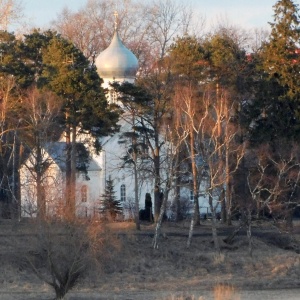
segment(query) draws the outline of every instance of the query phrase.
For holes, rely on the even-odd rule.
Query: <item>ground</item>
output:
[[[141,231],[137,232],[133,223],[117,222],[109,225],[110,231],[116,238],[118,245],[115,254],[108,259],[101,269],[83,278],[75,288],[68,294],[67,299],[159,299],[167,300],[176,299],[215,300],[227,299],[283,299],[274,297],[282,291],[285,295],[284,299],[290,299],[299,292],[300,284],[300,225],[296,222],[292,233],[287,233],[268,222],[255,223],[253,227],[253,241],[254,249],[252,258],[248,253],[248,242],[245,229],[241,231],[234,239],[232,244],[228,245],[221,241],[234,230],[236,224],[229,226],[218,225],[218,231],[222,247],[220,256],[216,255],[212,241],[210,221],[209,220],[196,227],[191,246],[188,250],[186,245],[189,226],[188,222],[173,223],[175,222],[164,222],[158,249],[154,250],[152,244],[154,225],[149,223],[142,223]],[[4,220],[0,224],[0,259],[1,263],[0,284],[0,300],[21,299],[53,299],[54,295],[50,287],[38,279],[32,271],[23,267],[18,259],[26,249],[31,233],[31,225],[23,222],[17,224]],[[226,299],[226,292],[230,295]],[[286,297],[290,292],[290,298]],[[256,296],[250,297],[251,293]]]

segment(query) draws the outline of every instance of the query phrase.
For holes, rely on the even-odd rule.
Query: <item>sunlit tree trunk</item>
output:
[[[139,203],[138,186],[138,178],[137,161],[137,154],[135,153],[133,154],[134,166],[134,186],[135,204],[135,219],[136,229],[139,230],[140,230],[140,226],[139,211]]]
[[[73,123],[73,125],[71,129],[71,193],[70,212],[73,217],[74,216],[76,215],[76,151],[76,127]]]
[[[230,175],[229,156],[229,149],[228,145],[225,145],[225,195],[226,203],[226,219],[227,225],[231,225],[232,223],[232,197],[231,188]]]
[[[215,249],[218,255],[220,255],[220,248],[217,231],[217,225],[216,212],[216,208],[213,203],[213,199],[211,194],[209,194],[209,204],[212,215],[212,219],[211,223],[212,229],[212,235]]]
[[[139,195],[138,168],[137,163],[138,165],[138,158],[137,139],[135,133],[135,129],[134,130],[134,132],[132,140],[132,150],[133,148],[132,157],[133,163],[134,181],[134,185],[135,205],[135,218],[136,230],[140,230],[139,208]],[[136,119],[134,112],[132,116],[132,121],[133,127],[134,129],[135,127]]]
[[[160,177],[160,161],[159,150],[156,146],[154,153],[153,161],[154,163],[154,187],[155,185],[154,194],[154,221],[157,222],[160,214],[162,202],[161,199],[161,189],[160,184],[161,186]]]
[[[162,223],[165,214],[167,199],[168,201],[168,196],[170,189],[170,185],[171,183],[169,182],[166,187],[165,190],[163,197],[162,204],[160,209],[160,213],[158,219],[156,223],[155,232],[153,242],[153,247],[154,249],[158,249],[158,240],[160,235]]]
[[[71,167],[71,159],[72,155],[71,154],[72,150],[71,139],[71,130],[69,124],[66,128],[65,134],[66,136],[66,195],[65,193],[66,201],[66,215],[71,214],[72,208],[72,189],[71,172],[72,168]]]
[[[35,169],[36,175],[36,179],[37,199],[37,215],[38,219],[43,220],[44,220],[46,212],[45,194],[43,190],[43,180],[42,159],[42,151],[40,141],[39,132],[37,132],[36,135],[36,171]]]
[[[194,221],[194,225],[200,225],[200,218],[199,199],[199,187],[200,183],[198,171],[197,167],[196,162],[195,143],[194,131],[191,127],[190,134],[190,142],[191,160],[192,172],[193,182],[193,186],[194,206],[194,212],[193,217]]]

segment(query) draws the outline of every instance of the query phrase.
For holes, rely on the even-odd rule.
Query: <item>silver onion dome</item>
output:
[[[118,34],[118,30],[115,30],[114,35],[110,44],[109,47],[99,54],[95,61],[96,68],[98,73],[101,78],[134,78],[138,69],[138,61],[135,55],[127,48],[123,44]]]

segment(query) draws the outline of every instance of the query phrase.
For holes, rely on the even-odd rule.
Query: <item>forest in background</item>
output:
[[[252,251],[251,229],[254,221],[270,217],[277,224],[284,222],[286,230],[293,231],[293,221],[299,202],[300,159],[299,154],[299,53],[300,23],[298,6],[292,0],[280,0],[273,5],[274,13],[270,32],[255,30],[251,32],[221,23],[209,32],[204,31],[205,20],[199,20],[199,24],[191,23],[193,11],[190,7],[170,0],[143,4],[138,1],[120,1],[118,12],[118,30],[123,41],[139,59],[140,67],[135,85],[125,83],[113,85],[125,109],[135,117],[135,122],[126,136],[130,143],[133,172],[144,172],[153,177],[157,189],[154,194],[154,217],[155,225],[153,247],[158,248],[161,227],[171,190],[176,196],[173,200],[174,221],[182,220],[184,201],[179,196],[179,188],[186,185],[191,189],[193,198],[193,212],[190,223],[187,247],[191,245],[194,229],[200,222],[199,206],[200,186],[205,183],[205,192],[209,197],[213,243],[216,253],[220,254],[222,245],[218,237],[217,211],[221,211],[221,222],[230,226],[233,220],[239,219],[240,223],[227,240],[229,244],[241,227],[247,228],[250,255]],[[113,7],[109,1],[90,1],[78,13],[64,10],[48,31],[33,30],[20,37],[5,30],[1,31],[0,102],[0,194],[2,218],[19,219],[21,206],[18,170],[30,152],[34,154],[35,164],[32,170],[37,188],[38,220],[46,221],[46,204],[43,196],[47,187],[42,179],[50,163],[43,157],[42,149],[46,144],[56,141],[60,133],[67,132],[68,138],[66,177],[66,203],[63,213],[64,219],[74,224],[75,205],[74,186],[77,161],[83,168],[87,158],[86,152],[76,146],[76,133],[90,133],[96,150],[100,150],[99,138],[118,131],[117,121],[121,116],[119,107],[108,104],[94,65],[95,55],[107,47],[113,33],[115,21]],[[136,228],[140,229],[138,209],[135,218]],[[148,162],[145,170],[145,158]]]

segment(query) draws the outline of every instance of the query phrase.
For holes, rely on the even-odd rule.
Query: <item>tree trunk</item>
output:
[[[155,233],[153,241],[153,247],[154,249],[158,249],[158,240],[160,235],[162,222],[165,214],[166,205],[168,197],[169,189],[169,187],[167,187],[165,192],[163,196],[163,199],[161,207],[160,212],[156,225]]]
[[[178,178],[176,178],[175,196],[175,222],[182,220],[181,206],[180,197],[180,188],[179,183],[180,179]]]
[[[228,178],[227,180],[226,178],[226,188],[225,192],[226,206],[226,221],[227,225],[232,225],[232,200],[231,185]]]
[[[189,248],[191,244],[194,228],[195,224],[195,220],[197,217],[197,206],[195,201],[194,204],[193,216],[191,220],[189,232],[187,244],[187,248]]]
[[[195,142],[194,132],[193,127],[191,127],[190,138],[191,161],[193,180],[193,185],[194,205],[194,224],[196,225],[200,225],[200,218],[199,199],[199,184],[200,186],[199,180],[198,171],[196,163],[196,155],[194,146]]]
[[[11,217],[16,220],[20,220],[20,204],[19,183],[19,160],[20,162],[19,153],[18,149],[19,151],[20,146],[17,139],[17,130],[14,131],[14,136],[12,154],[12,188],[11,192],[12,196],[11,209]]]
[[[138,186],[138,175],[137,160],[138,158],[137,139],[135,135],[135,131],[134,127],[136,122],[135,119],[135,114],[133,113],[132,117],[132,121],[134,134],[132,138],[132,149],[133,147],[132,157],[134,168],[133,166],[134,178],[134,184],[135,204],[135,211],[134,218],[135,220],[136,230],[140,230],[139,208]]]
[[[176,155],[175,162],[175,175],[176,173],[175,180],[175,222],[177,222],[183,219],[181,208],[180,195],[180,185],[181,181],[180,170],[180,165],[179,161],[181,160],[180,153],[181,153],[179,150],[179,152],[174,155]]]
[[[134,189],[135,193],[135,219],[136,229],[139,230],[140,230],[139,210],[139,206],[138,189],[138,178],[136,162],[136,153],[134,153],[134,177],[135,185]]]
[[[251,257],[252,257],[253,251],[252,233],[252,225],[251,210],[249,209],[247,209],[247,214],[246,218],[247,230],[248,246],[248,252],[250,256]]]
[[[212,235],[214,243],[214,246],[216,251],[219,256],[220,254],[220,247],[217,232],[217,226],[216,211],[214,206],[213,205],[213,199],[211,195],[209,195],[209,203],[212,215],[212,223],[211,221],[212,227]]]
[[[72,218],[75,217],[76,213],[76,127],[77,126],[73,125],[71,131],[71,187],[70,210],[70,214]]]
[[[226,218],[227,220],[226,214],[226,210],[225,193],[225,189],[223,188],[221,192],[220,198],[219,200],[221,204],[221,221],[224,225],[226,222]]]
[[[72,205],[71,203],[72,201],[72,189],[71,184],[72,180],[71,179],[71,156],[72,158],[71,151],[71,146],[72,148],[71,141],[71,133],[70,128],[71,127],[67,126],[66,131],[66,196],[65,194],[66,200],[66,209],[65,214],[67,215],[70,213]]]
[[[290,233],[294,232],[293,231],[293,218],[294,208],[290,207],[291,206],[287,204],[288,208],[287,206],[286,217],[286,230]]]
[[[55,293],[55,300],[62,300],[64,299],[66,294],[67,294],[65,287],[61,287],[57,285],[54,285]]]
[[[37,199],[37,218],[41,220],[44,220],[46,211],[45,194],[43,190],[43,185],[42,178],[43,174],[42,165],[42,157],[40,141],[40,138],[37,134],[36,139],[36,145],[37,149],[36,158],[36,179]]]
[[[155,172],[154,176],[155,180],[154,185],[155,185],[154,196],[154,221],[157,222],[160,214],[161,205],[162,205],[160,193],[160,169],[159,152],[158,148],[156,148],[156,152],[154,156],[154,172]]]
[[[158,241],[161,229],[162,222],[165,214],[166,206],[170,189],[171,188],[172,180],[173,177],[171,175],[168,179],[163,197],[162,203],[159,216],[157,221],[156,226],[155,233],[153,241],[153,248],[156,249],[158,248]]]

